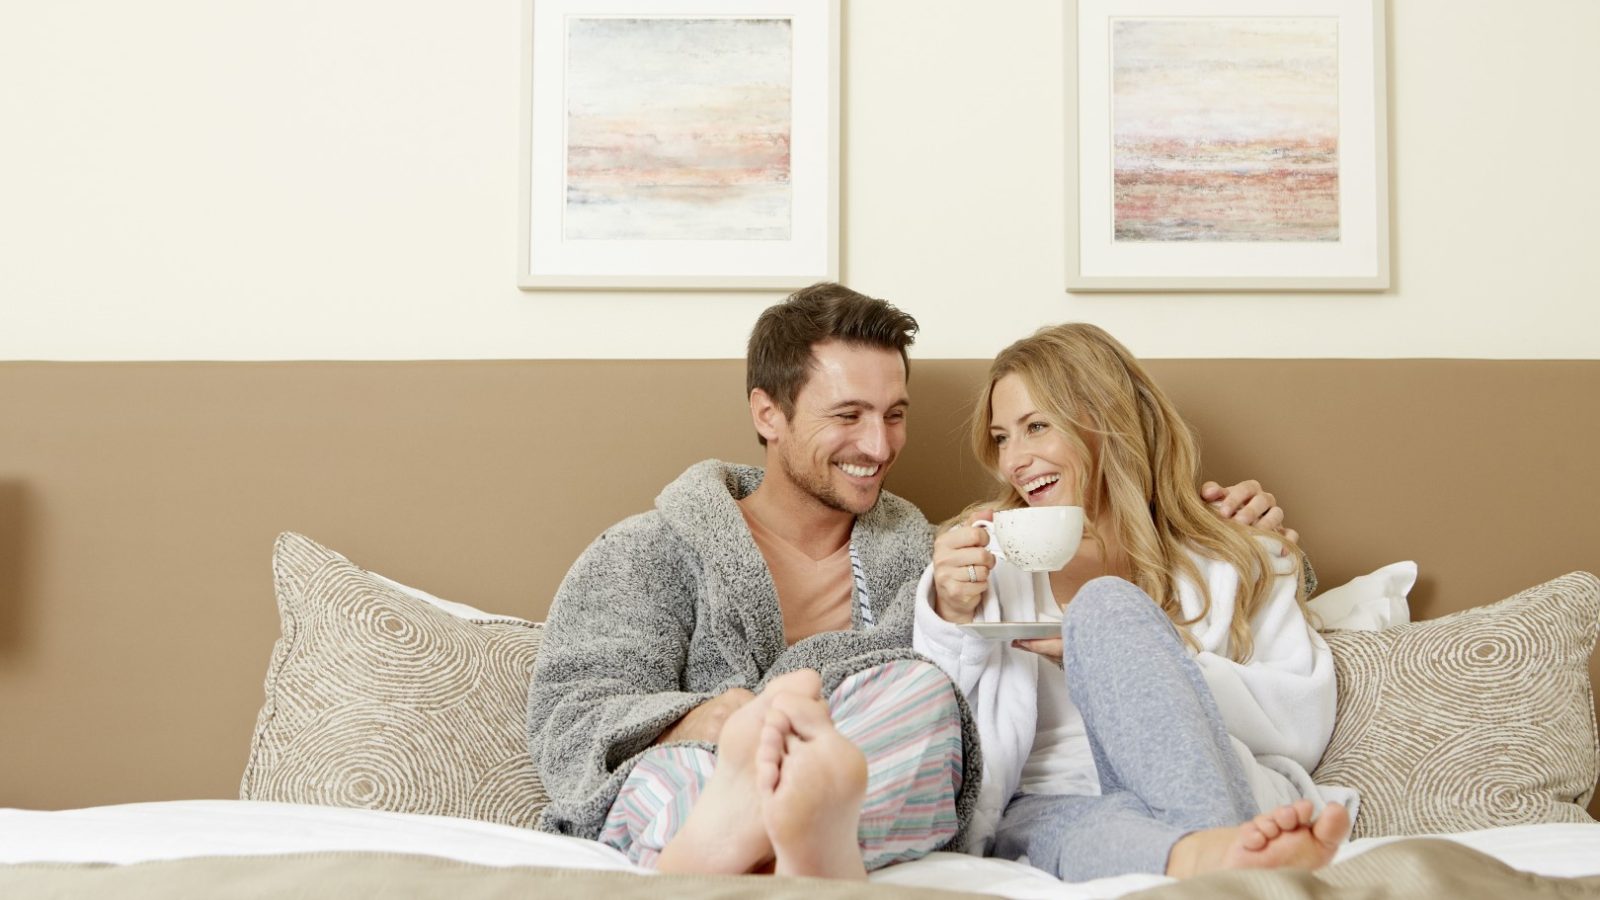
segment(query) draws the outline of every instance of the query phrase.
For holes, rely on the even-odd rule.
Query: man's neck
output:
[[[756,490],[740,501],[748,513],[758,519],[765,528],[814,559],[824,559],[836,552],[849,541],[855,519],[852,514],[826,506],[815,498],[779,477],[769,468],[766,476]]]

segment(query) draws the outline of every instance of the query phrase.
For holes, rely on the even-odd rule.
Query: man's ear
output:
[[[787,418],[774,400],[763,389],[757,388],[751,391],[749,401],[753,424],[759,435],[769,443],[777,439],[781,430],[787,423]]]

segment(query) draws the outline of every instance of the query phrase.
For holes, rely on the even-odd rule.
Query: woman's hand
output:
[[[988,586],[989,574],[995,563],[995,557],[987,551],[988,532],[971,524],[979,520],[992,520],[992,512],[978,511],[965,524],[951,528],[936,539],[933,554],[934,588],[934,610],[942,619],[959,624],[971,622]]]
[[[1012,647],[1035,653],[1045,658],[1058,666],[1063,666],[1063,640],[1059,637],[1048,638],[1012,641]]]

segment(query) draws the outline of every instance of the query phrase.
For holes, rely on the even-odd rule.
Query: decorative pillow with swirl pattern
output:
[[[1585,810],[1600,775],[1600,756],[1588,663],[1600,625],[1600,578],[1578,571],[1482,607],[1379,631],[1333,631],[1325,635],[1334,653],[1339,695],[1334,736],[1313,777],[1317,782],[1355,787],[1362,795],[1353,837],[1451,832],[1518,824],[1592,821]]]
[[[547,799],[525,744],[526,695],[543,630],[538,624],[438,601],[355,566],[344,557],[300,535],[285,532],[275,544],[273,567],[282,633],[274,648],[265,683],[266,700],[259,713],[240,793],[241,798],[453,816],[531,827]]]

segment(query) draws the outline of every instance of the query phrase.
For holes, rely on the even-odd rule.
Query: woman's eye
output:
[[[1047,429],[1048,424],[1039,420],[1028,424],[1028,431],[1031,433],[1038,433]]]
[[[1001,434],[995,434],[990,437],[996,446],[1003,446],[1006,440],[1005,436]]]

